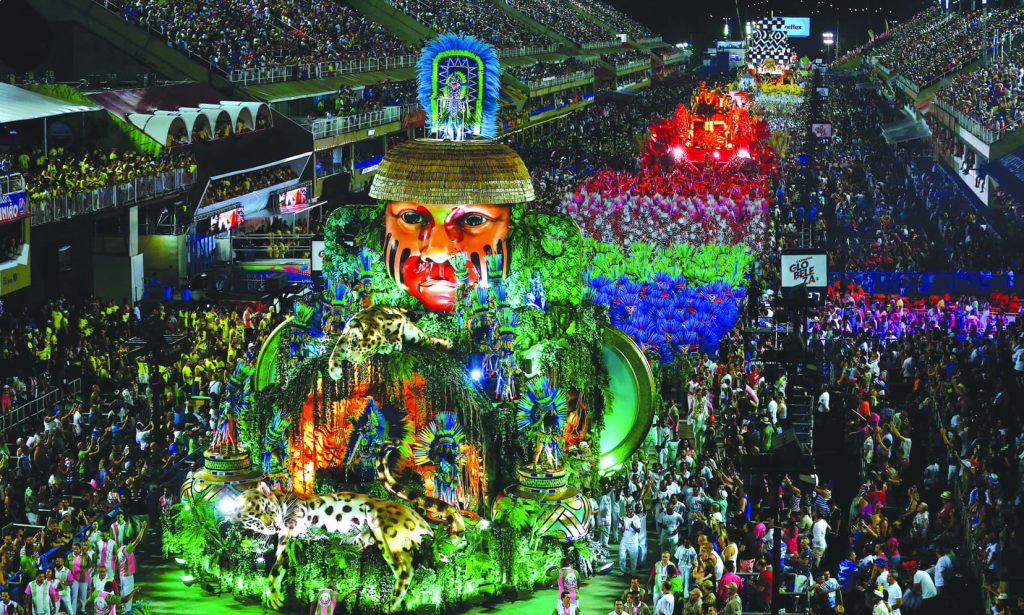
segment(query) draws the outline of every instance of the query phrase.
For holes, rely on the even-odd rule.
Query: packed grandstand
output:
[[[143,77],[84,75],[50,80],[12,70],[0,98],[0,615],[283,611],[321,614],[400,612],[615,613],[1024,613],[1022,506],[1024,331],[1016,273],[1024,270],[1024,177],[1021,173],[1024,8],[946,9],[935,5],[871,35],[835,60],[751,61],[734,71],[669,44],[619,2],[567,0],[447,0],[71,1],[103,11],[74,24],[146,69]]]

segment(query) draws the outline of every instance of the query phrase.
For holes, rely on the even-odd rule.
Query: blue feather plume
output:
[[[423,50],[418,63],[418,98],[421,105],[426,111],[428,131],[438,137],[459,140],[469,135],[492,138],[496,136],[496,120],[500,80],[498,54],[492,46],[472,36],[452,34],[443,34],[431,41]],[[465,78],[464,100],[460,99],[459,105],[465,105],[467,111],[461,119],[448,117],[444,112],[439,112],[449,79],[458,72]]]

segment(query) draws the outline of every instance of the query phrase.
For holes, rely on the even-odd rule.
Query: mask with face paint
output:
[[[454,310],[458,279],[450,258],[457,253],[465,253],[469,285],[486,282],[487,268],[486,257],[491,254],[501,254],[503,263],[507,263],[507,238],[510,220],[510,211],[507,205],[426,205],[408,202],[389,202],[385,212],[385,258],[388,272],[397,283],[433,311],[450,311]]]

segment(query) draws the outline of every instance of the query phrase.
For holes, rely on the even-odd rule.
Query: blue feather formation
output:
[[[423,49],[418,64],[418,98],[421,105],[426,111],[428,132],[442,138],[461,140],[469,135],[490,138],[496,137],[496,121],[500,80],[498,54],[492,46],[472,36],[452,34],[443,34],[433,40]],[[466,78],[464,88],[457,101],[459,108],[466,108],[464,113],[445,113],[448,103],[456,102],[447,99],[446,87],[450,76],[460,71]],[[479,100],[480,113],[476,112]]]
[[[351,465],[358,454],[361,465],[368,468],[374,464],[380,448],[388,440],[404,440],[406,436],[406,425],[404,417],[400,415],[394,407],[384,407],[378,404],[371,398],[367,402],[361,414],[352,423],[352,428],[343,459],[344,465]]]
[[[465,443],[465,433],[454,411],[441,411],[425,426],[419,432],[413,450],[413,460],[418,466],[434,465],[433,479],[434,497],[453,505],[458,505],[458,483],[465,460],[465,452],[461,449]]]
[[[739,316],[745,291],[743,287],[732,287],[722,280],[698,287],[687,286],[685,277],[665,272],[657,272],[647,281],[634,280],[624,275],[614,277],[589,271],[584,275],[590,295],[597,304],[608,306],[611,322],[635,341],[643,350],[655,354],[663,364],[672,363],[679,354],[702,351],[713,355],[717,350],[721,339],[735,324]]]
[[[517,411],[517,424],[528,444],[537,444],[550,448],[557,463],[561,461],[561,443],[567,418],[567,398],[565,392],[553,384],[548,377],[531,381],[519,403]]]

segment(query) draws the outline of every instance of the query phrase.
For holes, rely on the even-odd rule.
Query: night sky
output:
[[[729,17],[734,39],[737,26],[737,4],[741,18],[744,22],[770,15],[773,10],[776,16],[811,17],[812,36],[807,39],[792,39],[793,44],[801,54],[815,55],[821,48],[821,32],[838,30],[841,47],[847,48],[861,44],[867,37],[869,27],[877,33],[884,31],[886,18],[891,23],[905,19],[933,3],[927,0],[652,0],[605,0],[664,36],[666,42],[675,43],[684,41],[692,43],[702,49],[713,40],[721,37],[725,18]]]

